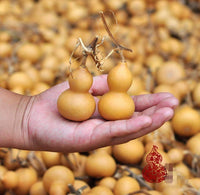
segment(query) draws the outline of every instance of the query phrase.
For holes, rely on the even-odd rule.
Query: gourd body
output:
[[[82,67],[80,66],[78,69],[74,70],[70,76],[69,77],[69,82],[70,88],[64,91],[59,97],[57,101],[57,105],[59,113],[65,118],[69,120],[76,121],[83,121],[88,119],[91,117],[95,110],[96,104],[94,98],[89,92],[90,87],[92,86],[93,78],[92,76],[87,69],[88,68]]]
[[[126,119],[130,118],[133,114],[135,109],[135,105],[133,100],[132,99],[127,93],[127,92],[130,87],[132,83],[132,74],[128,68],[126,63],[125,62],[121,62],[110,71],[108,75],[107,80],[110,91],[101,97],[98,105],[98,109],[100,114],[104,119],[109,120],[117,120]]]

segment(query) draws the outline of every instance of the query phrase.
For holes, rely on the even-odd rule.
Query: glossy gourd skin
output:
[[[65,118],[69,120],[76,121],[83,121],[89,119],[93,114],[95,110],[96,104],[93,96],[88,92],[91,87],[93,82],[93,78],[92,76],[86,67],[84,67],[80,66],[80,67],[73,71],[70,75],[68,80],[69,82],[70,88],[64,91],[59,97],[57,101],[57,107],[60,114]]]
[[[100,114],[104,119],[109,120],[116,120],[129,119],[133,114],[135,109],[135,105],[133,100],[132,99],[127,93],[128,90],[132,83],[132,78],[133,80],[132,74],[128,68],[126,62],[121,62],[113,68],[109,73],[107,79],[108,84],[110,91],[102,96],[98,104],[98,110]]]
[[[68,184],[73,184],[74,182],[74,175],[72,171],[68,168],[64,166],[60,165],[56,165],[49,168],[48,168],[43,176],[42,180],[45,191],[48,192],[49,195],[64,195],[68,193],[66,192],[69,192]]]
[[[113,68],[111,70],[108,75],[107,80],[110,91],[121,92],[122,92],[126,93],[130,87],[132,83],[133,78],[132,75],[131,71],[128,69],[127,64],[126,62],[120,62]]]

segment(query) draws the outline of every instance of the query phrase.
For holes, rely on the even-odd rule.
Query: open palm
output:
[[[160,127],[165,122],[173,117],[173,110],[178,104],[178,100],[168,93],[164,93],[141,95],[133,97],[135,104],[135,113],[129,120],[106,121],[100,117],[97,109],[92,118],[86,121],[80,122],[75,122],[64,119],[58,112],[57,107],[57,99],[60,94],[69,87],[67,82],[63,83],[59,84],[34,97],[34,102],[28,115],[27,129],[24,129],[24,132],[27,132],[28,141],[29,145],[28,148],[34,150],[43,150],[65,152],[73,152],[77,151],[80,152],[92,150],[100,147],[122,143],[126,142],[130,140],[144,135]],[[94,96],[101,95],[108,91],[108,88],[106,80],[106,75],[103,75],[94,77],[94,81],[90,91]],[[96,98],[96,102],[98,102],[98,98]]]

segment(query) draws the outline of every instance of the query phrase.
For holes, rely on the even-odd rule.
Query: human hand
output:
[[[60,94],[69,87],[68,82],[64,82],[55,86],[36,96],[31,97],[32,99],[32,104],[24,116],[24,124],[22,129],[24,137],[25,149],[36,150],[42,150],[62,152],[81,152],[88,151],[105,146],[119,144],[140,137],[157,129],[165,122],[171,119],[174,113],[174,108],[178,105],[178,101],[171,93],[162,93],[142,95],[133,97],[135,104],[135,113],[129,120],[106,121],[100,117],[97,108],[91,119],[81,122],[75,122],[64,119],[58,112],[57,107],[57,99]],[[95,96],[102,95],[109,90],[108,89],[106,75],[94,77],[93,85],[89,91]],[[96,102],[98,102],[98,98],[96,98]]]

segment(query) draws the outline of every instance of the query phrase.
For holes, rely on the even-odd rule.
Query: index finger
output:
[[[138,111],[142,111],[150,107],[155,106],[165,99],[172,97],[171,98],[174,96],[170,93],[166,92],[159,92],[161,93],[149,94],[134,96],[133,98],[135,105],[135,110]],[[175,96],[174,99],[175,100],[176,100]],[[176,102],[178,102],[177,100]]]

